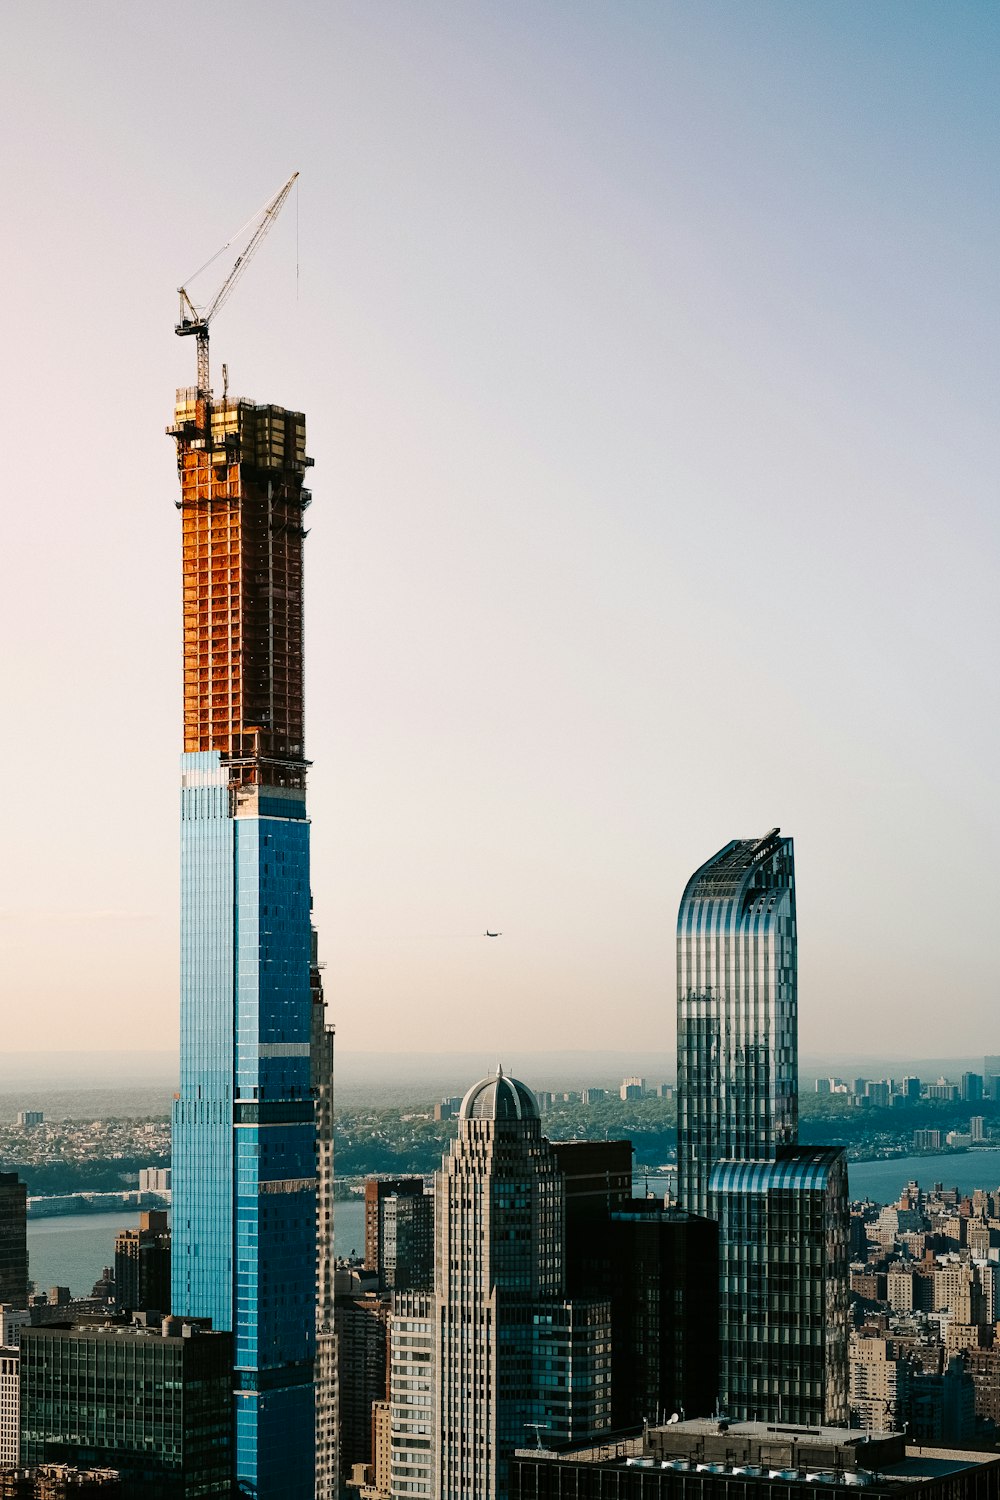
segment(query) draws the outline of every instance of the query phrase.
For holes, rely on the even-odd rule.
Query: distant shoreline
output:
[[[29,1197],[27,1201],[27,1218],[33,1220],[91,1214],[118,1214],[124,1212],[134,1213],[154,1209],[170,1209],[170,1199],[166,1195],[132,1190],[118,1193],[53,1195],[48,1197]]]

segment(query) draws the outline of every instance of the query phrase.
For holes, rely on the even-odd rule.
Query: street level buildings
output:
[[[237,1483],[260,1500],[313,1500],[315,1474],[317,1291],[317,1198],[309,863],[303,684],[303,552],[306,487],[305,421],[301,414],[235,397],[218,400],[200,387],[178,390],[171,435],[176,439],[183,555],[184,708],[181,783],[181,1080],[173,1115],[172,1307],[180,1317],[210,1319],[214,1329],[233,1332]]]
[[[70,1500],[82,1494],[86,1496],[98,1491],[97,1500],[121,1500],[123,1492],[120,1477],[115,1470],[104,1468],[80,1469],[72,1465],[47,1464],[31,1468],[0,1469],[0,1500]]]

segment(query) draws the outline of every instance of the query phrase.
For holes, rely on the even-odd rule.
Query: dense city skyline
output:
[[[297,167],[302,188],[216,327],[216,352],[239,389],[308,411],[325,500],[313,523],[307,581],[315,898],[344,1050],[366,1047],[375,1022],[407,1049],[510,1048],[607,1044],[622,1027],[651,1038],[670,1033],[673,909],[702,850],[777,823],[795,830],[802,889],[802,1050],[830,1050],[845,1033],[884,1053],[918,1011],[927,1052],[981,1052],[994,1007],[992,746],[996,736],[993,289],[996,9],[985,5],[603,7],[290,5],[277,40],[264,9],[181,5],[166,15],[112,5],[11,7],[4,16],[2,115],[10,142],[7,339],[17,354],[3,373],[11,490],[38,520],[3,596],[11,642],[7,784],[32,784],[75,788],[72,809],[40,818],[30,796],[11,799],[0,905],[7,1044],[37,1047],[39,1015],[64,1046],[172,1046],[177,1032],[174,757],[180,696],[172,444],[162,435],[164,392],[190,380],[190,348],[173,337],[174,287]]]

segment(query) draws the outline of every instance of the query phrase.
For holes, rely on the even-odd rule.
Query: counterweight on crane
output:
[[[209,260],[186,280],[190,283],[213,263],[237,239],[253,225],[253,231],[245,248],[239,256],[225,280],[210,302],[202,308],[196,307],[183,284],[179,289],[180,313],[174,332],[180,336],[195,335],[197,350],[197,386],[199,395],[208,398],[210,394],[209,343],[209,324],[228,298],[264,238],[274,223],[299,174],[296,170],[275,196],[219,249]]]

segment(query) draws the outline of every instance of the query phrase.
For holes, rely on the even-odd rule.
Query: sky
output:
[[[192,341],[175,339],[176,288],[298,169],[301,182],[211,332],[214,369],[228,362],[231,392],[305,411],[314,463],[307,557],[307,716],[315,914],[340,1048],[394,1051],[673,1048],[676,909],[688,875],[726,842],[779,827],[796,840],[801,1046],[812,1052],[997,1053],[997,285],[1000,8],[961,0],[489,3],[108,4],[20,0],[0,16],[5,359],[0,363],[4,525],[0,1047],[172,1048],[177,1036],[177,758],[181,747],[179,530],[170,422],[174,388],[194,381]],[[195,288],[206,300],[225,273],[225,256]]]

